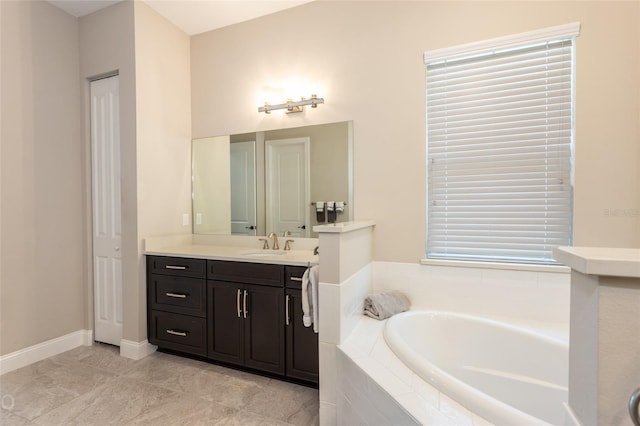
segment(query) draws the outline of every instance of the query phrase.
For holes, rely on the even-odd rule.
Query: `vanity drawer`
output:
[[[197,355],[206,356],[206,319],[171,313],[152,311],[151,315],[150,334],[150,342],[164,348],[180,351]]]
[[[214,280],[243,283],[282,287],[284,284],[284,265],[264,264],[260,263],[208,260],[207,279]]]
[[[158,275],[152,274],[149,284],[151,309],[183,314],[206,317],[206,281],[202,279],[164,275]]]
[[[285,286],[288,288],[301,289],[302,283],[302,278],[307,268],[298,266],[285,266]]]
[[[148,256],[149,267],[149,271],[154,274],[159,274],[199,278],[205,278],[206,266],[206,260],[202,259],[198,259],[174,257],[154,256]]]

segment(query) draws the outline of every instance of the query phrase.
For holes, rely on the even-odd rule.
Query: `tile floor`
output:
[[[0,422],[3,426],[16,425],[251,425],[318,425],[318,390],[198,361],[162,353],[155,353],[141,360],[135,361],[119,356],[118,348],[101,344],[80,347],[0,376],[0,390],[2,406]]]

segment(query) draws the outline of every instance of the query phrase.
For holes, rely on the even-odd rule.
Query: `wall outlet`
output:
[[[188,226],[189,224],[189,214],[187,213],[183,213],[182,220],[182,225],[184,226]]]

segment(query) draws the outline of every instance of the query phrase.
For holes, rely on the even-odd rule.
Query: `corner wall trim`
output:
[[[0,357],[0,375],[4,374],[47,358],[75,348],[81,346],[88,346],[92,345],[93,337],[93,330],[79,330],[74,332],[4,355]]]
[[[120,342],[120,355],[129,359],[138,360],[143,358],[151,354],[157,350],[157,346],[151,344],[146,340],[140,342],[136,342],[123,339]]]

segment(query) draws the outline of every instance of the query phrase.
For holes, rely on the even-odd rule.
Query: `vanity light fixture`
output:
[[[286,114],[293,113],[304,112],[304,106],[309,105],[313,108],[317,108],[317,105],[324,103],[324,98],[319,98],[314,93],[309,99],[301,98],[301,100],[294,102],[289,99],[284,104],[271,105],[267,103],[262,107],[258,107],[258,112],[263,112],[269,115],[272,110],[287,109]]]

